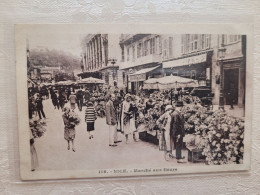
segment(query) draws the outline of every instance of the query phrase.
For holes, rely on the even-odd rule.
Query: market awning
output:
[[[167,61],[168,62],[163,62],[163,63],[162,67],[165,68],[171,68],[180,66],[196,64],[202,63],[206,62],[207,58],[207,53],[203,53],[205,54],[202,54],[194,56],[184,58],[175,60]]]
[[[155,67],[148,68],[142,69],[140,70],[135,72],[135,73],[129,75],[129,80],[130,82],[137,81],[145,81],[146,79],[146,73],[150,72],[158,68],[159,67],[161,66],[157,66]]]

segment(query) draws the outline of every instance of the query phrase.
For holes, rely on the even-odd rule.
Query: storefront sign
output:
[[[146,74],[140,74],[136,75],[129,75],[129,80],[130,82],[141,81],[145,81],[146,79]]]
[[[181,66],[195,64],[206,62],[207,57],[207,53],[206,53],[199,55],[185,58],[181,59],[175,60],[164,62],[163,63],[163,68],[171,68]]]

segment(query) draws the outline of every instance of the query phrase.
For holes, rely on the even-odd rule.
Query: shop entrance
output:
[[[224,70],[224,86],[225,100],[225,104],[226,104],[230,105],[232,101],[233,103],[234,104],[238,104],[238,96],[239,84],[238,85],[239,78],[239,69],[237,68],[235,69],[228,69]]]
[[[134,94],[135,94],[135,89],[136,85],[135,82],[131,82],[131,93]]]

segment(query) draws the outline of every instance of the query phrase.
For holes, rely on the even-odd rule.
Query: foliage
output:
[[[34,49],[30,51],[30,65],[37,67],[37,66],[41,67],[39,66],[45,67],[43,66],[52,67],[57,67],[61,66],[62,69],[66,71],[64,72],[70,72],[75,69],[80,69],[80,58],[71,54],[72,53],[66,53],[63,51],[52,50],[46,49]]]

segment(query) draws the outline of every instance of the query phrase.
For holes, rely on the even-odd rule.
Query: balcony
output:
[[[130,59],[129,61],[121,62],[120,66],[118,67],[121,69],[125,69],[135,67],[141,65],[143,65],[153,63],[157,63],[161,62],[161,54],[148,54],[150,55],[140,57],[138,58],[133,59],[135,60]]]
[[[124,44],[127,45],[137,41],[151,34],[122,34],[120,37],[120,44]]]

